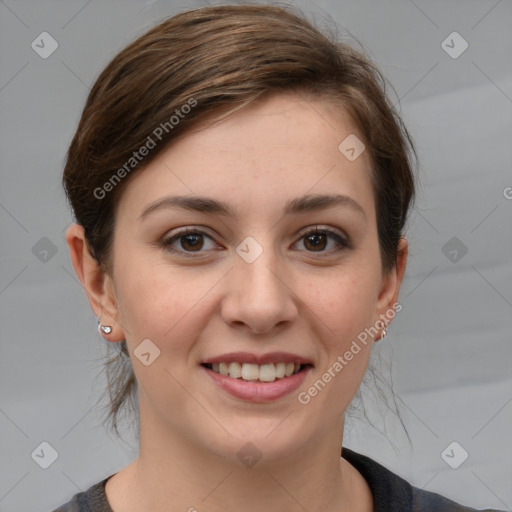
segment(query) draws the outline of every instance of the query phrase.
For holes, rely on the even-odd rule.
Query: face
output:
[[[373,339],[363,343],[361,333],[377,323],[396,301],[403,267],[383,275],[379,250],[374,199],[370,177],[371,162],[366,151],[352,162],[337,148],[350,133],[362,137],[342,111],[324,100],[306,100],[294,95],[277,95],[236,113],[214,125],[188,134],[174,143],[126,186],[117,209],[113,249],[113,275],[107,278],[104,296],[98,298],[114,314],[116,322],[103,317],[103,324],[113,324],[116,340],[126,339],[140,390],[141,423],[170,439],[177,439],[224,457],[233,457],[250,440],[270,459],[284,456],[302,447],[313,446],[328,436],[340,437],[343,427],[343,414],[358,389],[367,366]],[[291,376],[282,373],[300,370]]]

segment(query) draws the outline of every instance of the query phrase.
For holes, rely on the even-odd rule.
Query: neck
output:
[[[139,456],[128,466],[109,480],[106,488],[107,498],[112,508],[121,512],[163,510],[198,512],[218,512],[227,510],[262,511],[271,512],[284,510],[292,512],[314,511],[333,512],[366,512],[372,510],[371,492],[361,475],[346,461],[340,457],[343,427],[343,421],[317,443],[311,442],[290,453],[271,460],[263,455],[256,463],[246,458],[247,466],[237,460],[219,457],[210,447],[200,448],[186,436],[171,432],[157,421],[145,422],[141,420]]]

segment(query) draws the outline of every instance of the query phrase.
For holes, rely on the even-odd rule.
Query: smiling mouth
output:
[[[290,377],[312,366],[311,364],[306,364],[286,363],[282,362],[257,365],[259,364],[232,362],[230,363],[215,363],[211,364],[207,363],[202,364],[202,366],[216,373],[235,379],[247,381],[272,382],[276,380],[285,379]]]

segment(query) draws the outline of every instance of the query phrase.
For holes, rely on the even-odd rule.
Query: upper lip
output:
[[[256,364],[260,365],[274,363],[292,363],[305,365],[308,364],[312,365],[311,360],[295,354],[286,352],[273,352],[262,354],[257,354],[246,352],[232,352],[229,353],[209,358],[201,362],[201,364],[215,364],[237,362],[239,363]]]

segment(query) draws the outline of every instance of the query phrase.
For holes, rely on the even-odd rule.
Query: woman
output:
[[[95,82],[69,150],[63,182],[77,221],[66,234],[73,265],[98,319],[101,336],[121,348],[122,376],[111,390],[114,427],[119,407],[129,399],[138,400],[140,423],[140,454],[129,466],[75,496],[57,511],[253,510],[394,511],[471,510],[435,494],[417,489],[372,460],[342,447],[344,414],[363,380],[373,343],[384,337],[396,311],[409,248],[402,233],[414,195],[411,138],[384,94],[380,74],[364,56],[347,45],[333,42],[292,11],[263,5],[204,8],[180,14],[158,25],[118,54]]]

